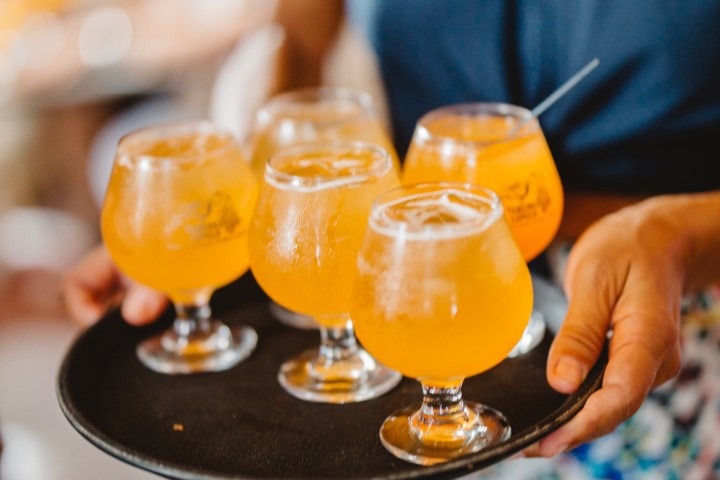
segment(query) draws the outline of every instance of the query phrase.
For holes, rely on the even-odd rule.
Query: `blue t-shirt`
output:
[[[614,192],[657,193],[720,189],[720,0],[347,0],[350,20],[365,33],[377,54],[387,93],[396,143],[401,156],[407,148],[417,120],[429,110],[452,103],[483,101],[506,102],[532,108],[594,57],[600,58],[600,66],[539,118],[566,188]]]

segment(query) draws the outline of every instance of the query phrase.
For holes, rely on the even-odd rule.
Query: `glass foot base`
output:
[[[272,316],[281,323],[289,327],[308,330],[317,329],[319,328],[319,324],[310,316],[291,311],[271,301],[268,308]]]
[[[319,361],[317,348],[305,352],[298,357],[283,364],[278,374],[278,379],[282,387],[293,396],[306,401],[336,404],[358,402],[375,398],[387,392],[397,385],[402,378],[401,374],[378,363],[366,351],[359,349],[356,355],[346,359],[333,361],[332,365],[326,366]]]
[[[446,430],[434,437],[429,430],[422,431],[413,427],[413,416],[418,412],[419,406],[409,407],[396,412],[385,420],[380,429],[380,438],[383,445],[390,453],[403,460],[413,463],[427,466],[445,462],[461,456],[476,452],[492,445],[508,439],[511,434],[511,428],[506,418],[500,412],[484,405],[472,402],[464,402],[471,416],[477,415],[477,420],[464,427],[456,437],[449,440],[447,429],[440,426],[439,430]]]
[[[541,342],[544,337],[546,326],[542,313],[536,310],[533,310],[529,321],[520,340],[509,354],[508,357],[511,358],[526,354],[536,347]]]
[[[201,338],[191,338],[185,341],[178,341],[177,336],[171,331],[152,337],[141,342],[136,349],[137,355],[143,364],[156,372],[168,374],[186,374],[227,370],[246,358],[251,354],[257,344],[258,336],[254,329],[246,326],[229,327],[217,321],[213,321],[211,333]]]

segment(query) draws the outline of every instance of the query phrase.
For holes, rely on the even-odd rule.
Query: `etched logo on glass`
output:
[[[502,192],[498,192],[503,204],[510,223],[513,225],[520,225],[529,223],[541,219],[548,211],[552,202],[550,194],[543,181],[542,177],[534,171],[527,179],[517,181],[511,184]]]
[[[179,248],[223,241],[231,237],[241,234],[242,221],[236,210],[231,197],[226,191],[216,191],[208,200],[191,202],[180,205],[177,212],[170,221],[168,228],[170,235],[170,247]]]

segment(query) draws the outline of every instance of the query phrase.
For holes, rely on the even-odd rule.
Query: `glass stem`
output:
[[[464,404],[461,389],[463,379],[437,382],[421,380],[424,399],[421,408],[410,417],[410,428],[419,440],[439,448],[454,448],[469,441],[475,435],[474,431],[480,418]]]
[[[428,424],[457,423],[458,420],[464,419],[466,408],[461,393],[462,379],[442,386],[435,385],[421,381],[423,393],[423,402],[419,412],[420,416],[419,420],[424,424]]]
[[[347,319],[344,326],[340,327],[320,327],[321,339],[321,344],[319,348],[318,361],[319,364],[326,365],[349,359],[357,354],[359,346],[356,339],[351,321]]]
[[[189,338],[198,335],[206,334],[210,332],[211,309],[207,303],[203,304],[175,304],[176,317],[173,324],[173,329],[178,337]]]
[[[186,301],[173,301],[176,315],[172,328],[168,329],[161,337],[161,345],[166,351],[181,355],[191,354],[206,351],[213,348],[217,348],[216,328],[213,324],[209,302],[209,296],[198,295],[197,298]]]

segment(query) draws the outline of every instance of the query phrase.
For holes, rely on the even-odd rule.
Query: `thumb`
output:
[[[122,307],[122,317],[129,323],[135,325],[143,325],[152,322],[164,311],[168,304],[168,298],[161,293],[148,287],[134,283],[133,282],[128,288]]]
[[[597,360],[607,338],[613,303],[608,301],[616,290],[612,286],[613,282],[598,269],[586,266],[567,277],[566,288],[570,297],[568,311],[565,320],[552,345],[548,357],[546,374],[551,387],[562,393],[572,393],[579,387]]]

